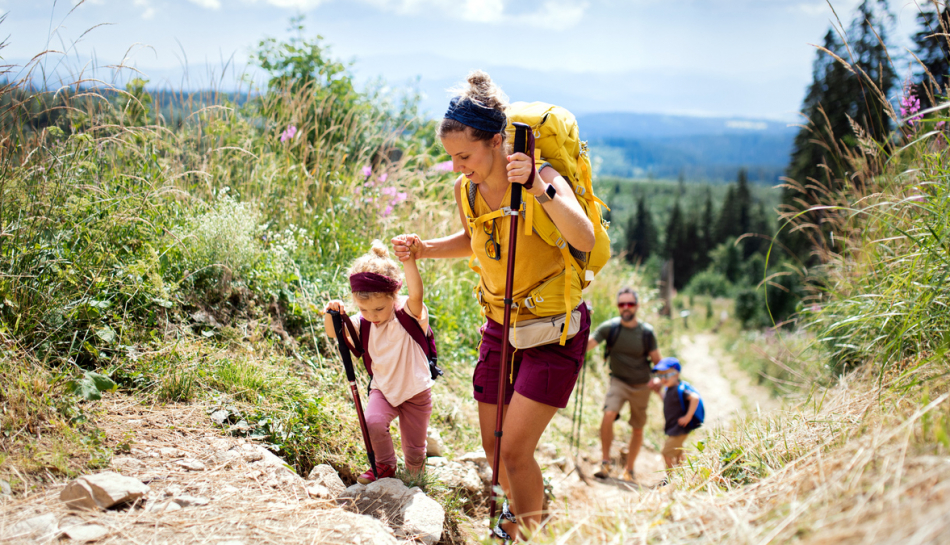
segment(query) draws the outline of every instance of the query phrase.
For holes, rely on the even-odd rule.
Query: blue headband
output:
[[[451,99],[449,107],[444,117],[458,122],[475,129],[492,133],[501,133],[507,125],[507,119],[504,113],[496,109],[483,107],[470,99],[457,96]]]

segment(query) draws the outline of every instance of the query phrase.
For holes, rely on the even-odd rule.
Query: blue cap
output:
[[[656,373],[666,371],[674,368],[677,372],[681,372],[681,366],[677,358],[673,357],[667,357],[660,360],[655,367],[652,368],[652,372]]]

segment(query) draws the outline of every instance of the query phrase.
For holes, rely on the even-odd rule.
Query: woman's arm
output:
[[[405,262],[412,256],[416,258],[468,258],[471,254],[471,239],[465,226],[467,223],[461,203],[461,187],[463,179],[461,175],[455,182],[455,195],[457,207],[463,228],[460,232],[445,237],[423,241],[415,234],[402,235],[392,239],[394,253],[399,260]]]
[[[557,194],[553,199],[543,204],[543,208],[568,243],[579,251],[588,252],[594,248],[595,238],[593,226],[577,199],[569,183],[552,168],[543,168],[536,176],[536,181],[531,189],[525,189],[536,197],[542,195],[550,184],[555,187]],[[508,177],[510,183],[526,183],[532,169],[535,169],[535,162],[522,153],[516,153],[509,156]]]

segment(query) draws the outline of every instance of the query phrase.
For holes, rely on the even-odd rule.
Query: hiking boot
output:
[[[607,479],[610,478],[610,462],[605,460],[601,462],[601,469],[594,474],[595,477],[603,479]]]
[[[377,472],[380,479],[393,477],[396,471],[396,467],[382,464],[377,464]],[[357,480],[360,484],[368,484],[374,482],[376,479],[371,468],[358,477]]]
[[[622,475],[621,480],[629,482],[635,482],[635,476],[633,471],[631,470],[625,469]]]

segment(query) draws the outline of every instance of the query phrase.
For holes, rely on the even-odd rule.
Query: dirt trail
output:
[[[726,424],[737,415],[747,411],[770,411],[780,407],[780,403],[769,395],[766,389],[753,383],[749,376],[738,368],[728,355],[715,346],[715,335],[708,333],[681,336],[678,355],[683,367],[682,376],[702,394],[705,408],[707,428]],[[665,477],[662,455],[646,441],[635,463],[636,485],[613,479],[607,481],[591,478],[586,483],[574,472],[559,483],[563,495],[569,500],[575,516],[593,516],[614,511],[620,502],[647,503],[651,494],[661,493],[668,487],[654,488]],[[580,463],[585,475],[590,476],[596,471],[595,462],[600,459],[599,445],[590,450]],[[629,427],[617,426],[613,449],[618,452],[629,438]],[[661,425],[657,418],[662,418],[662,411],[656,411],[653,405],[659,405],[659,398],[652,398],[651,403],[650,420],[647,425],[652,428]],[[696,432],[687,443],[687,447],[700,440],[703,432]]]

